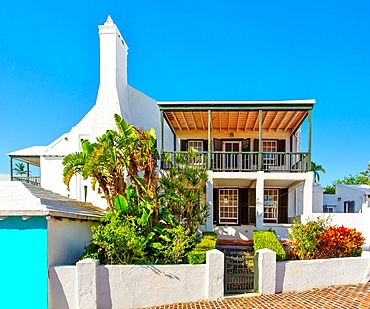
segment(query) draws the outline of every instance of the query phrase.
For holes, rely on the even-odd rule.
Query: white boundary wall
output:
[[[120,265],[98,266],[94,260],[86,259],[78,262],[76,266],[53,266],[49,268],[50,282],[49,299],[50,297],[51,308],[60,309],[68,308],[75,309],[137,308],[182,302],[196,301],[205,299],[214,300],[224,296],[224,254],[217,250],[207,251],[207,264],[195,265]]]
[[[335,285],[351,284],[364,283],[369,281],[370,277],[370,257],[369,252],[363,252],[362,257],[353,257],[329,259],[309,260],[295,261],[277,262],[276,269],[276,293],[302,290],[306,290],[314,288],[318,288]]]
[[[308,290],[314,288],[318,288],[335,285],[364,283],[369,281],[370,277],[370,252],[364,251],[361,257],[355,257],[328,259],[308,260],[293,261],[275,262],[275,252],[268,249],[258,250],[258,261],[260,277],[258,283],[258,287],[261,294],[271,294],[283,292],[298,291]],[[275,285],[275,291],[271,289],[271,285]],[[276,272],[272,265],[276,263]]]

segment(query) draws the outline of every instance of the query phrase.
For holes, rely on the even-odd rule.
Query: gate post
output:
[[[275,294],[276,284],[276,254],[274,251],[267,249],[261,249],[257,250],[258,260],[258,288],[260,294]]]
[[[224,297],[224,254],[216,249],[214,249],[206,252],[206,263],[207,267],[206,274],[206,298],[209,300],[215,300]]]

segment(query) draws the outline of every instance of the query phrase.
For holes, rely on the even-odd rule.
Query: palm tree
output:
[[[17,163],[15,166],[14,170],[16,174],[22,176],[26,174],[27,174],[27,172],[26,165],[23,163]]]
[[[317,164],[316,161],[312,161],[311,164],[311,171],[313,171],[313,180],[314,184],[318,183],[320,181],[320,177],[319,172],[326,173],[325,169],[320,165]]]

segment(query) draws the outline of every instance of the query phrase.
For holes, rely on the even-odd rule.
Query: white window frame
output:
[[[242,158],[241,154],[233,155],[235,154],[224,154],[223,157],[223,168],[226,169],[234,170],[239,169],[241,168]],[[228,140],[230,141],[222,141],[222,151],[226,153],[226,144],[237,144],[238,146],[238,152],[240,153],[242,150],[242,141],[232,141]]]
[[[200,153],[193,158],[189,159],[189,164],[192,165],[203,165],[203,153],[202,155],[203,149],[203,140],[188,140],[188,149],[192,148],[198,152]]]
[[[218,202],[219,208],[219,224],[238,224],[239,201],[239,189],[232,189],[228,188],[226,189],[219,189],[219,204]]]
[[[276,166],[277,164],[276,160],[276,156],[275,154],[271,154],[271,152],[277,152],[277,141],[275,140],[262,140],[262,152],[264,153],[263,156],[263,165],[268,166]],[[267,152],[270,154],[265,154],[265,152]]]
[[[275,221],[277,224],[278,220],[278,210],[279,190],[277,189],[264,189],[264,220]]]
[[[323,205],[323,213],[335,213],[336,211],[336,205]]]

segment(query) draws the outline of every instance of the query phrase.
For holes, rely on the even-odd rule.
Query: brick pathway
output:
[[[261,309],[267,309],[271,308],[278,309],[297,309],[304,308],[317,309],[321,308],[340,309],[370,309],[370,283],[353,285],[337,286],[300,292],[292,292],[280,294],[257,296],[238,298],[226,298],[216,301],[203,301],[166,305],[158,307],[151,307],[149,308],[164,309],[246,309],[250,308]]]

